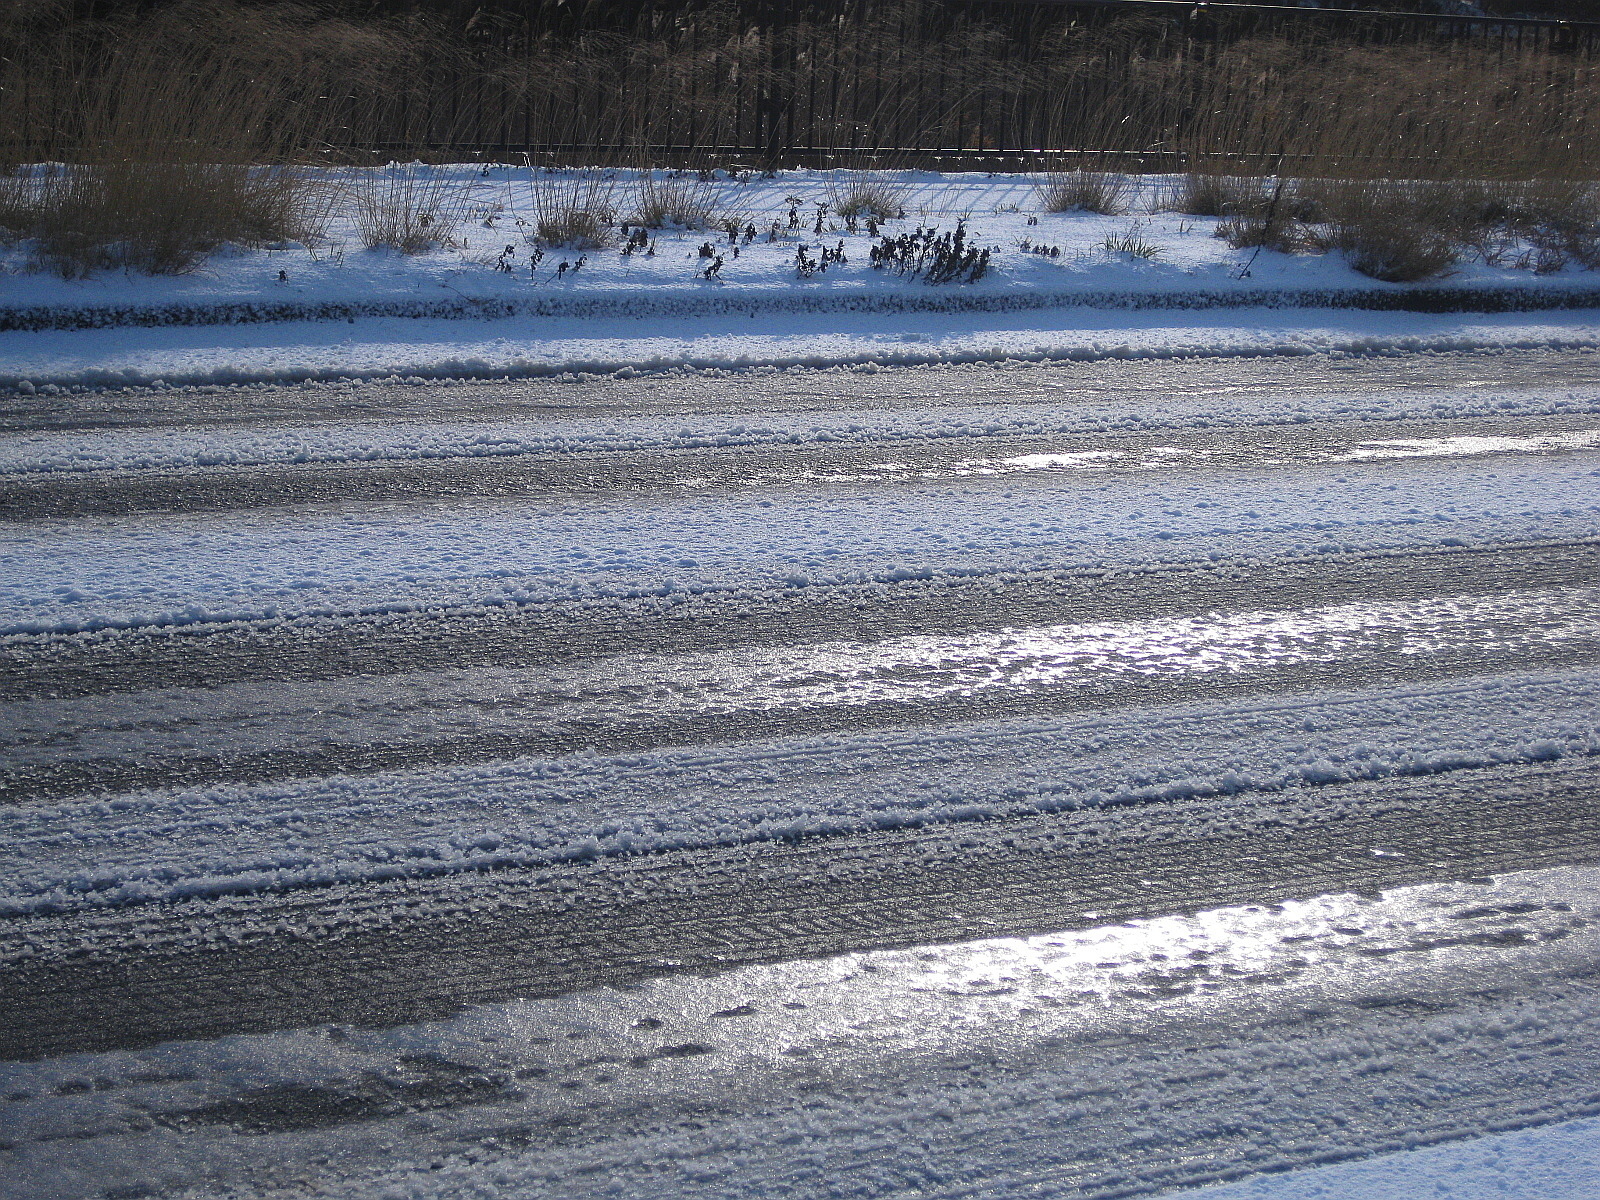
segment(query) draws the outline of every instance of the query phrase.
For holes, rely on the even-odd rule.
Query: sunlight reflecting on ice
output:
[[[1353,603],[1306,610],[1243,612],[1136,622],[1050,625],[958,635],[905,637],[870,643],[821,643],[797,662],[788,650],[760,648],[705,658],[706,673],[694,682],[702,699],[742,692],[749,702],[768,704],[864,703],[884,699],[925,699],[993,690],[1101,686],[1116,678],[1239,674],[1264,669],[1378,656],[1393,660],[1437,654],[1465,644],[1515,655],[1533,647],[1600,639],[1600,596],[1588,588],[1407,601]],[[679,668],[698,675],[681,658]]]
[[[833,640],[801,647],[757,645],[679,655],[639,655],[573,667],[464,669],[367,678],[229,684],[101,698],[90,713],[77,700],[41,698],[0,703],[0,747],[18,764],[192,748],[202,727],[208,747],[304,747],[312,738],[434,740],[498,730],[514,732],[544,721],[721,718],[747,713],[969,701],[998,712],[1013,699],[1033,694],[1098,699],[1170,682],[1174,690],[1201,680],[1260,679],[1265,673],[1315,669],[1358,675],[1374,668],[1410,667],[1464,652],[1514,663],[1553,662],[1600,649],[1600,589],[1571,588],[1333,605],[1315,609],[1247,611],[1127,622],[1069,623],[962,633],[912,635],[867,642]]]
[[[1600,430],[1581,430],[1534,436],[1482,435],[1327,441],[1297,444],[1195,446],[1161,445],[1122,449],[1073,449],[941,461],[936,454],[921,460],[908,456],[846,470],[804,471],[805,478],[826,482],[851,482],[868,479],[926,480],[1101,470],[1151,470],[1194,464],[1213,464],[1224,460],[1264,466],[1301,462],[1337,464],[1386,460],[1547,453],[1589,449],[1600,445]]]
[[[1600,429],[1524,437],[1498,436],[1466,436],[1430,438],[1374,440],[1360,443],[1357,447],[1332,459],[1336,462],[1350,462],[1382,459],[1484,455],[1499,453],[1538,453],[1589,448],[1600,444]]]

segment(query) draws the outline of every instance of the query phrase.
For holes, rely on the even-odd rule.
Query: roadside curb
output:
[[[1433,313],[1504,313],[1600,309],[1600,287],[1393,287],[1388,288],[1203,290],[1188,292],[1051,292],[1032,290],[977,292],[898,291],[843,295],[791,294],[712,296],[664,296],[658,292],[619,292],[588,297],[476,298],[463,296],[451,300],[257,301],[147,305],[44,305],[0,306],[0,332],[21,332],[342,321],[371,318],[481,320],[516,318],[589,318],[757,316],[768,314],[1002,312],[1060,309],[1155,310],[1283,309],[1310,308]]]

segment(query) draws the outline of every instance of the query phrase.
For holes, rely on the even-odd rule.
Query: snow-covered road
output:
[[[1587,348],[1308,354],[1279,355],[706,374],[441,386],[391,383],[11,397],[0,420],[0,865],[0,1194],[17,1197],[247,1193],[427,1196],[1125,1196],[1583,1116],[1596,1111],[1600,713],[1600,360]]]

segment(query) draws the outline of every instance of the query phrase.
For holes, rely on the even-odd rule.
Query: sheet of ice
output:
[[[1365,442],[1346,454],[1337,457],[1335,461],[1358,461],[1385,458],[1413,458],[1469,456],[1513,452],[1530,452],[1545,453],[1567,449],[1586,448],[1600,444],[1600,432],[1587,431],[1552,435],[1534,435],[1522,437],[1465,435],[1450,437],[1403,439],[1376,439]]]
[[[944,704],[953,718],[982,706],[1047,703],[1101,706],[1156,684],[1172,699],[1176,689],[1219,681],[1281,687],[1309,668],[1350,680],[1375,670],[1450,671],[1468,646],[1474,667],[1488,661],[1548,665],[1600,658],[1600,589],[1570,588],[1400,601],[1371,601],[1286,611],[1245,611],[1140,621],[1005,628],[983,632],[723,649],[681,654],[632,654],[586,665],[436,670],[321,680],[225,683],[206,687],[149,689],[96,697],[87,709],[81,697],[0,701],[0,779],[75,763],[316,753],[369,745],[446,746],[514,742],[534,731],[573,745],[623,731],[648,738],[651,730],[672,729],[675,741],[689,722],[711,738],[757,719],[873,708],[901,722]]]

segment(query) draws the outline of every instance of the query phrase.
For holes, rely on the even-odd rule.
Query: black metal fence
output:
[[[882,162],[1014,169],[1049,153],[1112,153],[1140,168],[1165,166],[1178,154],[1169,131],[1193,115],[1193,86],[1161,83],[1161,76],[1203,78],[1207,64],[1252,41],[1462,55],[1509,62],[1591,62],[1600,56],[1600,22],[1471,17],[1171,0],[729,0],[689,0],[688,4],[533,2],[511,9],[478,10],[452,61],[433,61],[389,101],[362,139],[377,149],[403,146],[546,162],[613,161],[827,165]]]

